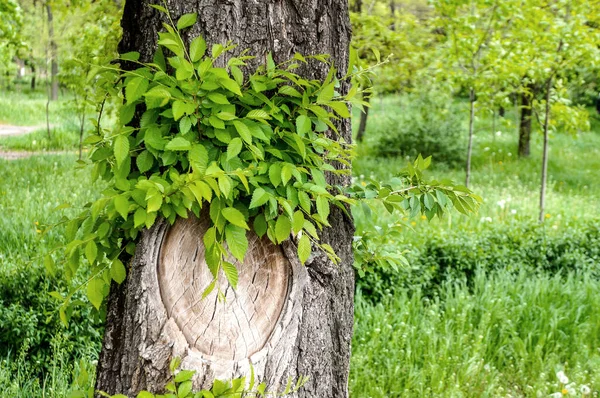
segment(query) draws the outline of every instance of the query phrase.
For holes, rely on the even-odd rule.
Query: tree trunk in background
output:
[[[50,4],[46,2],[46,6],[48,25],[48,30],[50,51],[51,65],[51,84],[50,99],[54,101],[58,99],[58,77],[57,50],[57,46],[55,41],[54,32],[53,17],[52,8]]]
[[[520,94],[520,113],[519,130],[518,153],[518,157],[530,157],[530,146],[532,126],[532,113],[533,91]]]
[[[174,355],[182,358],[182,368],[196,370],[195,387],[208,387],[214,378],[225,379],[248,373],[251,363],[258,379],[265,380],[271,389],[283,387],[289,377],[310,376],[309,382],[298,393],[299,397],[331,398],[347,397],[347,390],[353,318],[354,277],[351,243],[354,230],[351,220],[336,207],[330,216],[331,227],[322,232],[322,241],[331,245],[342,260],[338,265],[332,264],[323,253],[316,252],[303,267],[298,263],[292,242],[279,247],[262,242],[249,232],[249,240],[254,243],[243,266],[253,269],[256,275],[272,272],[273,281],[268,290],[278,297],[267,304],[275,315],[268,318],[273,332],[264,334],[266,341],[250,350],[247,346],[232,352],[203,345],[205,340],[222,347],[224,339],[238,348],[239,335],[223,333],[204,332],[182,323],[177,299],[173,305],[171,293],[181,291],[185,297],[190,285],[199,283],[206,266],[193,268],[203,259],[202,236],[206,219],[179,220],[170,228],[163,220],[142,235],[126,281],[121,286],[113,284],[108,301],[105,335],[97,369],[97,389],[113,394],[122,393],[133,397],[141,388],[160,392],[169,378],[169,362]],[[203,35],[208,44],[234,42],[238,53],[247,48],[256,57],[251,68],[264,61],[266,52],[272,52],[276,62],[287,60],[297,52],[308,55],[328,53],[342,77],[347,67],[350,31],[346,0],[277,1],[267,0],[255,2],[236,0],[221,2],[202,0],[172,0],[168,4],[175,21],[182,13],[198,12],[198,23],[184,34],[184,40],[189,41],[198,35]],[[123,34],[119,52],[137,51],[141,53],[140,61],[150,61],[156,48],[157,34],[166,18],[148,6],[149,0],[126,0],[122,22]],[[199,307],[208,306],[217,318],[226,316],[228,311],[218,311],[217,306],[236,305],[236,298],[228,291],[228,299],[223,305],[210,298],[186,310],[203,312],[196,320],[207,314]],[[249,291],[260,291],[255,300],[261,300],[259,281],[245,278],[243,269],[235,295],[244,296]],[[329,69],[324,65],[312,61],[298,72],[308,78],[324,78]],[[170,287],[163,275],[177,268],[178,279],[188,280],[187,286]],[[351,141],[350,122],[345,120],[337,124],[341,135],[347,142]],[[332,184],[347,184],[350,178],[327,176]],[[202,324],[204,330],[211,329],[215,321],[211,319]],[[253,330],[257,323],[247,319],[240,320]],[[346,92],[349,84],[343,81],[340,91]],[[266,257],[261,250],[271,253]],[[265,318],[260,312],[256,318]]]
[[[362,0],[356,0],[353,5],[352,10],[353,12],[360,13],[362,10]]]
[[[467,153],[466,167],[466,171],[465,186],[468,187],[470,182],[471,170],[472,143],[473,141],[474,120],[475,112],[474,104],[475,102],[475,94],[473,88],[471,88],[469,94],[470,113],[469,124],[469,133]]]
[[[33,92],[36,88],[36,68],[34,63],[31,63],[30,66],[32,71],[31,84],[31,89]]]
[[[394,0],[391,0],[390,3],[390,12],[392,19],[392,24],[389,28],[393,31],[395,31],[395,15],[396,5]]]
[[[361,112],[359,125],[357,133],[356,138],[358,142],[362,142],[363,140],[366,129],[367,122],[370,108],[369,106],[365,106],[363,111]],[[367,97],[365,101],[370,102],[370,97]]]

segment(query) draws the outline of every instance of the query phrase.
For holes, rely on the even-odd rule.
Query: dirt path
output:
[[[0,159],[9,160],[13,160],[25,158],[38,155],[48,155],[69,153],[66,151],[32,151],[10,150],[2,150],[0,147]],[[46,128],[46,126],[18,126],[0,123],[0,138],[10,136],[23,135]]]
[[[17,151],[7,150],[9,151],[0,150],[0,159],[7,160],[14,160],[26,158],[33,156],[46,155],[58,155],[72,153],[76,153],[73,151]]]
[[[45,126],[19,126],[4,124],[0,124],[0,137],[18,135],[22,135],[31,133],[31,132],[45,128]]]

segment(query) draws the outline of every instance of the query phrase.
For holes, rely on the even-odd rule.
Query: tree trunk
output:
[[[466,171],[465,186],[468,187],[470,182],[471,169],[472,146],[474,125],[475,109],[474,102],[475,104],[475,97],[474,90],[475,89],[471,88],[469,94],[470,113],[469,122],[469,133],[467,153],[466,167]]]
[[[518,157],[530,157],[530,146],[532,126],[532,108],[533,92],[525,92],[520,95],[521,100],[520,109],[519,135],[518,150]]]
[[[30,86],[32,91],[35,91],[36,87],[36,68],[35,63],[31,63],[30,65],[32,73],[31,81],[31,85]]]
[[[358,142],[362,142],[363,140],[368,118],[370,108],[369,106],[365,106],[363,111],[361,112],[359,125],[357,133],[356,138]],[[370,97],[367,97],[365,101],[370,102]]]
[[[48,30],[50,51],[51,65],[51,87],[50,98],[53,102],[58,99],[58,77],[57,50],[57,46],[55,40],[54,33],[54,29],[52,8],[50,4],[46,2],[46,7],[48,23]]]
[[[548,80],[546,90],[546,95],[545,116],[543,129],[544,135],[543,146],[542,169],[541,177],[540,198],[539,207],[540,205],[539,220],[541,224],[544,220],[545,202],[547,179],[549,135],[549,123],[551,106],[550,108],[550,97],[553,79],[552,76]]]
[[[266,381],[270,389],[281,389],[288,379],[309,376],[309,382],[298,392],[299,397],[346,397],[353,321],[353,301],[354,283],[351,243],[354,230],[351,220],[339,209],[331,210],[330,226],[322,232],[322,241],[331,245],[342,260],[338,265],[332,264],[323,253],[317,252],[302,267],[296,257],[293,242],[278,246],[262,241],[249,231],[249,251],[240,272],[240,279],[236,292],[224,287],[227,299],[221,303],[212,294],[202,301],[194,295],[208,282],[203,255],[202,235],[208,218],[179,220],[171,227],[163,220],[143,233],[126,280],[122,285],[112,285],[108,301],[105,335],[97,370],[97,389],[113,394],[120,393],[133,396],[142,389],[160,392],[169,378],[169,362],[174,355],[182,358],[181,368],[197,370],[193,385],[198,388],[210,386],[214,378],[226,379],[249,373],[251,364],[258,379]],[[220,2],[201,0],[173,0],[168,5],[175,21],[183,13],[198,12],[198,23],[183,35],[186,42],[201,34],[209,44],[234,41],[238,53],[247,48],[256,56],[252,68],[264,61],[266,52],[272,52],[276,62],[287,60],[297,52],[304,54],[329,54],[342,77],[347,67],[350,30],[346,0],[285,1],[266,0],[254,2],[235,0]],[[119,52],[139,51],[142,61],[150,61],[155,50],[157,34],[165,17],[148,6],[148,0],[127,0],[122,21],[123,33]],[[309,78],[324,78],[329,70],[326,66],[312,61],[298,72]],[[345,141],[351,141],[350,122],[344,119],[337,127]],[[348,177],[328,177],[332,184],[348,184]],[[343,93],[349,88],[346,81],[340,89]]]

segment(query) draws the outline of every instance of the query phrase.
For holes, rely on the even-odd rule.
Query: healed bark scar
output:
[[[236,361],[250,357],[265,346],[280,318],[288,295],[291,278],[291,265],[281,248],[265,238],[261,239],[253,232],[247,232],[248,250],[243,263],[229,259],[238,267],[239,279],[237,289],[231,288],[222,272],[218,278],[219,287],[225,294],[225,301],[217,299],[217,288],[203,299],[202,295],[213,279],[205,260],[204,234],[210,226],[208,217],[180,219],[167,231],[161,246],[157,270],[161,297],[168,316],[174,320],[190,346],[211,359]]]

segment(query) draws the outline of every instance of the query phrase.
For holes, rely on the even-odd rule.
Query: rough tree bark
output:
[[[125,283],[111,287],[108,304],[105,335],[97,372],[97,390],[134,396],[141,388],[159,392],[169,378],[168,364],[174,355],[182,358],[182,368],[197,370],[195,385],[205,387],[215,378],[228,378],[247,373],[251,364],[258,378],[266,381],[271,388],[282,387],[289,377],[310,376],[310,381],[298,392],[299,397],[346,397],[353,318],[354,276],[352,266],[351,242],[354,230],[351,220],[341,211],[332,209],[330,220],[332,227],[323,231],[322,241],[330,244],[341,258],[340,264],[334,265],[321,253],[315,253],[303,267],[298,262],[292,242],[279,247],[260,241],[250,231],[248,238],[251,243],[250,251],[240,271],[240,282],[236,291],[227,290],[227,301],[220,303],[210,296],[204,301],[198,300],[196,294],[204,283],[202,234],[206,221],[202,219],[178,220],[172,227],[161,221],[143,233]],[[175,19],[184,13],[198,12],[198,23],[184,35],[185,41],[202,34],[209,45],[231,40],[239,45],[236,52],[247,48],[257,57],[252,67],[264,61],[266,52],[272,52],[276,62],[290,59],[296,51],[305,54],[329,54],[342,76],[347,66],[350,30],[347,0],[274,0],[244,1],[170,0],[167,5]],[[122,22],[123,34],[119,52],[139,51],[143,62],[151,60],[164,16],[148,6],[148,0],[126,0]],[[324,78],[328,67],[318,63],[312,63],[299,72],[308,78]],[[338,127],[345,141],[351,141],[350,123],[344,120]],[[347,177],[328,177],[331,183],[347,184]],[[272,294],[272,300],[261,300],[262,294]],[[340,90],[348,90],[345,81]],[[176,283],[169,280],[178,274]]]

